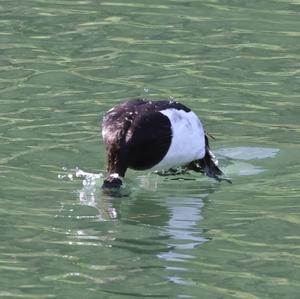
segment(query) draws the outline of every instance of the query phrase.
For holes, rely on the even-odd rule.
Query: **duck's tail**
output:
[[[221,177],[224,174],[218,166],[218,162],[214,155],[210,150],[209,145],[208,138],[205,134],[205,156],[201,159],[195,161],[191,163],[188,167],[188,168],[197,172],[200,172],[209,177],[213,178],[218,181],[226,181],[229,183],[233,183],[229,179]]]
[[[208,149],[207,149],[204,157],[196,162],[200,165],[200,167],[202,172],[207,176],[215,179],[218,181],[222,181],[222,178],[219,177],[223,175],[223,173],[218,166],[218,162],[212,152]]]

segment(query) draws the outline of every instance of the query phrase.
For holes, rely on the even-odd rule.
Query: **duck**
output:
[[[175,100],[148,100],[144,98],[139,98],[125,101],[118,104],[106,112],[102,121],[102,135],[106,150],[107,158],[107,176],[104,180],[102,187],[104,189],[121,188],[127,169],[142,170],[147,170],[151,172],[156,172],[163,171],[180,167],[184,169],[201,173],[218,181],[221,181],[223,173],[220,169],[214,155],[210,150],[208,135],[205,131],[200,118],[189,108],[185,105]]]

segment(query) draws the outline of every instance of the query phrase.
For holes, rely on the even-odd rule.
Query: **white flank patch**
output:
[[[172,139],[170,147],[166,155],[158,164],[154,166],[151,170],[160,170],[164,169],[166,170],[175,167],[185,165],[195,160],[203,158],[205,154],[205,135],[203,127],[199,119],[195,113],[191,111],[186,113],[184,110],[178,110],[174,108],[163,110],[159,112],[163,114],[168,117],[171,123],[172,127]]]

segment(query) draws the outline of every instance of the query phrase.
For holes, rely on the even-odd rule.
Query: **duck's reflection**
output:
[[[207,240],[201,234],[201,230],[199,230],[199,223],[202,218],[201,211],[203,206],[203,202],[210,192],[214,191],[213,187],[202,194],[183,196],[184,195],[166,196],[166,190],[160,196],[155,192],[148,193],[142,190],[134,192],[131,195],[124,198],[110,196],[101,192],[94,185],[86,186],[79,192],[79,199],[81,204],[91,206],[97,209],[99,213],[97,218],[101,221],[113,220],[117,219],[130,221],[131,220],[141,224],[152,225],[161,227],[161,234],[169,237],[170,241],[174,241],[173,247],[179,249],[191,249]],[[154,175],[139,178],[143,187],[147,186],[147,189],[157,188],[157,177]],[[167,252],[159,256],[168,259],[172,257]],[[171,194],[170,189],[167,193]]]
[[[202,231],[199,228],[199,223],[202,218],[201,214],[201,210],[203,206],[203,201],[201,197],[198,197],[177,197],[167,198],[166,205],[171,213],[170,214],[171,216],[165,228],[163,233],[168,235],[174,243],[172,244],[175,249],[191,249],[201,244],[207,240],[201,235]],[[178,257],[173,255],[171,251],[160,255],[160,257],[164,258],[168,260],[177,259]],[[206,194],[201,196],[207,196]]]
[[[168,189],[165,185],[166,179],[159,178],[159,180],[156,175],[140,176],[138,186],[132,184],[130,196],[122,197],[115,197],[105,194],[95,185],[85,186],[79,193],[79,199],[81,204],[91,206],[98,210],[98,221],[118,221],[122,228],[114,233],[115,238],[112,247],[121,248],[132,251],[135,255],[138,251],[150,254],[157,259],[163,262],[166,271],[168,272],[167,277],[170,281],[184,283],[184,278],[180,276],[180,272],[184,268],[178,267],[177,262],[184,262],[191,261],[194,257],[194,249],[208,240],[203,235],[201,227],[202,213],[202,209],[209,193],[212,193],[217,188],[217,184],[208,188],[206,184],[202,193],[199,189],[195,189],[195,182],[190,181],[182,183],[187,192],[184,189],[177,192],[171,190],[176,182],[167,181]],[[187,191],[193,184],[194,192]],[[124,237],[124,230],[127,237]],[[170,196],[173,192],[174,196]],[[144,234],[141,234],[142,229]],[[186,284],[191,283],[187,281]]]
[[[170,250],[165,252],[158,253],[157,257],[165,261],[168,274],[167,279],[176,284],[191,285],[193,282],[184,278],[180,273],[188,271],[182,262],[194,260],[193,249],[207,241],[207,239],[202,235],[202,231],[199,224],[202,218],[201,214],[203,206],[203,199],[208,195],[204,194],[196,197],[170,197],[166,199],[166,205],[171,213],[167,224],[161,234],[167,234],[169,237]],[[179,261],[180,266],[177,265]]]

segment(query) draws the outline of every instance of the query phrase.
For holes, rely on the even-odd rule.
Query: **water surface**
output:
[[[115,1],[12,0],[0,2],[0,231],[0,298],[239,298],[243,299],[274,298],[299,298],[300,280],[299,133],[299,82],[299,22],[300,2],[295,0],[254,1],[248,2],[210,0],[204,1]],[[195,174],[172,177],[161,177],[151,174],[129,171],[127,177],[128,195],[121,198],[113,198],[100,192],[101,180],[62,179],[77,167],[93,173],[105,173],[105,152],[100,136],[99,122],[104,112],[123,99],[142,96],[152,99],[177,99],[189,106],[200,116],[206,128],[216,139],[210,143],[226,175],[233,180],[233,184],[219,183]]]

